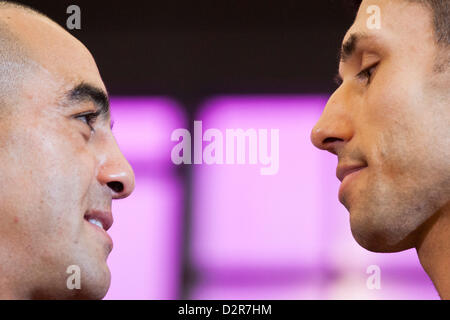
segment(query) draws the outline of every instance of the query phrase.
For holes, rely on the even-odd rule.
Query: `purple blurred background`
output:
[[[336,158],[314,148],[309,139],[310,130],[319,117],[327,98],[320,95],[235,95],[211,97],[201,104],[194,119],[203,121],[203,132],[209,128],[216,128],[225,133],[225,129],[280,129],[279,172],[270,176],[259,175],[260,165],[174,165],[170,159],[171,149],[177,143],[170,140],[171,132],[178,128],[192,129],[192,125],[182,106],[172,99],[161,97],[129,98],[111,98],[112,113],[115,124],[113,131],[123,152],[135,170],[137,187],[129,198],[114,202],[113,209],[115,222],[111,230],[115,247],[109,259],[113,282],[105,299],[438,299],[438,295],[420,265],[414,250],[390,254],[371,253],[358,246],[351,236],[347,212],[337,199],[338,181],[335,176]],[[381,271],[381,289],[369,289],[366,283],[369,276],[367,267],[377,265]]]
[[[334,81],[342,38],[354,20],[356,9],[346,0],[304,1],[283,0],[171,1],[105,1],[76,0],[82,12],[82,28],[68,31],[87,46],[94,57],[110,95],[115,126],[113,130],[121,148],[135,170],[137,187],[130,197],[113,203],[115,223],[110,231],[115,244],[109,259],[112,275],[112,284],[106,299],[359,299],[438,299],[438,295],[421,267],[414,251],[391,254],[374,254],[359,247],[351,236],[348,214],[336,199],[339,182],[335,175],[336,157],[314,148],[309,140],[310,130],[319,117],[327,99],[337,87]],[[279,129],[280,153],[278,174],[266,177],[260,174],[261,165],[173,165],[171,158],[173,129],[186,128],[193,134],[194,120],[203,120],[203,133],[208,129]],[[16,0],[42,11],[65,28],[67,19],[67,7],[73,4],[73,0]],[[368,290],[366,269],[374,265],[381,269],[381,289]]]

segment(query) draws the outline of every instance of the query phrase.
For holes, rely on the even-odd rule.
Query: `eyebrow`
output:
[[[371,38],[372,37],[367,34],[362,32],[356,32],[351,34],[347,40],[343,43],[339,51],[339,61],[343,63],[347,62],[355,53],[359,42],[363,40]],[[340,85],[343,81],[343,80],[339,72],[338,71],[333,80],[338,85]]]
[[[345,62],[349,60],[352,57],[356,50],[358,42],[359,42],[363,39],[369,38],[368,37],[368,35],[364,33],[354,33],[350,35],[349,39],[344,42],[340,50],[340,60],[341,62]]]
[[[80,83],[72,89],[66,93],[66,99],[70,102],[92,102],[98,107],[100,115],[101,114],[109,115],[110,111],[110,105],[108,96],[106,92],[102,89],[92,85],[85,83]]]

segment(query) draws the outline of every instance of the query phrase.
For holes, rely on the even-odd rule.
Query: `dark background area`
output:
[[[353,10],[347,0],[303,1],[298,0],[258,1],[229,0],[225,1],[103,1],[29,0],[20,2],[39,10],[63,26],[69,16],[66,12],[68,5],[75,4],[81,8],[81,30],[69,31],[84,43],[94,55],[105,83],[111,95],[170,95],[184,102],[188,109],[194,108],[195,102],[213,94],[243,93],[248,94],[274,94],[331,93],[335,86],[333,79],[337,69],[337,53],[341,41],[354,16]]]

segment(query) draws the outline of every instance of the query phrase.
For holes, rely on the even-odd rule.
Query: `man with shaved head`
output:
[[[450,299],[450,59],[450,0],[363,0],[354,23],[344,37],[339,68],[340,85],[329,100],[321,117],[312,131],[311,138],[315,146],[338,156],[337,176],[342,182],[339,191],[339,199],[349,212],[352,233],[357,242],[366,249],[377,252],[396,252],[416,247],[419,259],[443,299]],[[379,23],[374,23],[374,19],[380,19]]]
[[[119,150],[111,131],[108,95],[94,60],[88,50],[77,40],[62,28],[45,16],[29,8],[1,1],[0,6],[0,241],[0,299],[101,299],[107,292],[110,282],[110,274],[106,260],[112,248],[112,242],[106,230],[112,225],[111,200],[127,197],[134,189],[134,177],[132,169]],[[68,270],[80,270],[80,288],[68,286]]]

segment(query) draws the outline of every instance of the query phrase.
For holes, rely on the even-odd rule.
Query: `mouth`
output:
[[[105,211],[92,210],[85,213],[84,220],[100,233],[107,239],[109,250],[111,252],[113,244],[111,237],[107,232],[113,224],[113,217],[111,212]]]
[[[361,172],[363,169],[367,168],[367,165],[362,165],[356,164],[358,165],[342,165],[338,166],[336,170],[336,174],[337,178],[341,181],[341,184],[339,190],[339,199],[343,204],[344,202],[344,194],[349,185],[354,181]]]
[[[342,182],[344,182],[344,179],[348,176],[353,174],[367,167],[366,165],[341,165],[343,166],[338,166],[336,170],[336,175],[338,179]]]
[[[92,210],[93,211],[89,211],[85,214],[84,219],[90,223],[104,230],[104,231],[108,231],[112,225],[113,223],[113,217],[111,212],[102,211],[98,211]]]

